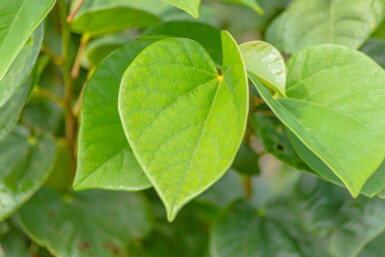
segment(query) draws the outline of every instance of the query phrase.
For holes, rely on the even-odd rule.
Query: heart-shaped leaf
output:
[[[286,90],[287,98],[279,97],[273,98],[268,89],[263,86],[253,74],[249,74],[251,79],[266,102],[284,124],[313,152],[341,179],[353,196],[357,196],[367,180],[378,168],[384,159],[385,155],[385,101],[383,101],[385,94],[385,71],[376,63],[364,54],[342,46],[332,45],[319,45],[304,50],[295,55],[288,63],[288,76]]]
[[[160,0],[162,1],[169,4],[173,5],[185,11],[191,15],[192,17],[197,18],[199,17],[199,9],[201,1],[202,0]]]
[[[5,75],[18,54],[23,47],[34,30],[41,22],[51,9],[56,1],[54,0],[2,0],[0,7],[0,22],[1,26],[0,33],[0,82]]]
[[[252,41],[240,45],[240,49],[248,72],[251,73],[259,79],[264,85],[285,96],[286,74],[285,64],[284,60],[282,56],[278,50],[268,43],[261,41]]]
[[[140,190],[152,186],[138,163],[130,147],[124,134],[118,111],[118,97],[120,82],[122,76],[125,70],[132,61],[145,47],[149,45],[152,41],[146,41],[130,44],[120,49],[111,55],[99,65],[89,82],[85,93],[82,107],[81,122],[79,137],[78,169],[76,173],[74,184],[75,189],[99,188],[119,190]]]
[[[119,97],[119,111],[127,138],[139,162],[163,201],[168,213],[168,219],[172,221],[181,207],[206,189],[221,177],[231,164],[241,143],[245,129],[248,106],[248,94],[245,70],[237,44],[228,32],[222,32],[222,41],[223,57],[222,76],[218,72],[213,62],[203,47],[194,41],[187,39],[164,39],[151,45],[138,55],[123,75]]]
[[[16,127],[7,137],[0,141],[0,147],[1,151],[0,160],[0,165],[1,169],[0,176],[0,221],[8,217],[37,191],[48,177],[54,162],[55,152],[56,146],[50,136],[45,134],[36,137],[29,135],[28,131],[20,127]]]
[[[377,27],[384,17],[385,13],[385,1],[381,0],[375,0],[371,1],[365,0],[355,0],[353,4],[351,0],[295,0],[279,17],[272,22],[267,31],[266,39],[280,49],[284,50],[289,53],[294,53],[306,47],[318,44],[327,43],[340,44],[355,49],[360,47]]]
[[[90,1],[84,1],[71,24],[72,31],[79,33],[87,33],[91,35],[95,35],[104,34],[135,27],[147,27],[155,24],[161,22],[160,13],[168,6],[155,0],[94,0]],[[74,0],[72,3],[72,9],[78,4],[79,0]]]
[[[5,102],[11,98],[26,79],[31,72],[34,66],[39,54],[43,39],[44,35],[44,25],[42,22],[35,30],[32,34],[28,41],[20,51],[4,76],[2,80],[0,80],[0,108],[5,104]]]
[[[104,257],[131,256],[130,252],[133,241],[143,239],[150,231],[152,218],[150,214],[148,205],[143,196],[138,193],[133,194],[118,192],[99,191],[95,190],[67,195],[62,195],[56,191],[44,187],[19,211],[20,219],[23,229],[34,242],[48,249],[56,256],[87,257]]]

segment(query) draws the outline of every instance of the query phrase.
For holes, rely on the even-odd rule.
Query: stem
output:
[[[65,114],[66,136],[71,157],[71,165],[75,173],[76,167],[76,157],[75,150],[76,138],[77,122],[75,117],[72,112],[72,106],[71,106],[73,90],[74,85],[74,81],[71,76],[71,64],[69,58],[69,54],[71,38],[71,34],[69,26],[66,20],[67,16],[67,7],[66,0],[58,0],[59,11],[61,27],[62,41],[62,58],[63,62],[62,67],[65,92],[64,102],[65,106]]]
[[[86,47],[88,43],[90,36],[88,33],[86,33],[82,35],[79,47],[74,64],[72,69],[71,74],[72,79],[76,80],[78,78],[80,69],[80,64],[82,59],[85,52]]]
[[[41,51],[47,54],[48,54],[48,55],[53,61],[57,66],[61,66],[63,62],[63,59],[54,52],[49,48],[45,45],[42,45]]]
[[[252,197],[253,193],[253,189],[252,180],[251,176],[247,176],[244,181],[245,189],[245,197],[246,199],[250,199]]]
[[[59,105],[60,107],[65,108],[65,101],[48,90],[40,86],[35,86],[33,90],[33,92],[39,95],[47,98],[53,101]]]
[[[84,1],[85,0],[79,0],[75,7],[74,6],[74,10],[68,15],[67,20],[68,23],[71,23],[79,10],[82,5],[83,5]]]

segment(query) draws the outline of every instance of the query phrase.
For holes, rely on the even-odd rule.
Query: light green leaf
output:
[[[272,22],[267,31],[266,37],[268,41],[272,43],[279,48],[289,53],[294,53],[309,46],[325,43],[329,43],[340,44],[355,49],[360,47],[377,27],[384,17],[385,13],[385,2],[382,0],[375,0],[371,1],[365,0],[356,0],[353,4],[351,0],[295,0],[281,15]]]
[[[20,218],[23,229],[34,242],[46,248],[55,256],[88,257],[106,257],[129,256],[130,246],[134,240],[141,240],[148,234],[151,228],[151,218],[147,203],[142,195],[117,192],[99,191],[94,190],[70,195],[62,195],[55,191],[43,187],[20,211]]]
[[[286,129],[287,134],[296,152],[305,163],[318,175],[327,181],[339,186],[345,187],[342,182],[325,163],[303,144],[293,133]],[[375,172],[367,181],[363,187],[361,193],[362,194],[369,197],[373,197],[381,193],[385,188],[385,161],[380,166]]]
[[[202,23],[187,21],[171,21],[156,25],[146,30],[143,34],[144,38],[148,37],[152,37],[156,36],[160,38],[175,37],[188,38],[196,41],[204,47],[210,55],[216,64],[221,65],[222,63],[222,52],[221,35],[220,30],[206,24]]]
[[[379,65],[362,53],[342,46],[332,45],[321,45],[308,48],[300,52],[291,59],[288,64],[288,76],[286,90],[287,98],[278,97],[273,98],[267,88],[263,86],[253,74],[249,75],[261,95],[282,122],[313,152],[342,180],[353,196],[357,196],[367,180],[377,169],[385,158],[385,103],[383,99],[385,92],[385,72]]]
[[[144,50],[133,62],[124,74],[119,95],[119,110],[126,136],[141,166],[157,191],[167,209],[168,218],[171,222],[178,212],[186,203],[205,190],[222,176],[231,164],[241,143],[245,129],[248,106],[248,94],[245,70],[236,41],[226,32],[222,32],[223,63],[222,75],[218,74],[214,63],[201,45],[189,39],[164,39],[153,44]]]
[[[286,73],[285,62],[280,52],[274,47],[268,43],[261,41],[252,41],[240,45],[240,49],[242,54],[243,59],[245,63],[247,71],[255,76],[266,86],[279,93],[284,96],[286,96],[285,92],[286,78]]]
[[[2,80],[13,62],[23,47],[34,30],[42,21],[54,5],[55,0],[2,0],[0,7],[0,57],[0,81]]]
[[[294,150],[285,132],[282,124],[277,118],[269,116],[260,113],[256,113],[251,116],[250,121],[252,127],[256,136],[260,139],[265,151],[270,154],[271,154],[281,161],[296,169],[307,171],[310,169],[298,156]]]
[[[20,127],[16,127],[7,137],[0,141],[0,147],[1,151],[0,160],[0,166],[2,170],[0,174],[0,221],[8,217],[33,195],[41,186],[48,177],[54,162],[55,152],[56,146],[50,136],[45,134],[34,136],[29,134],[28,131]]]
[[[91,1],[85,1],[78,12],[71,24],[72,31],[79,33],[84,33],[86,32],[92,35],[104,34],[135,27],[147,27],[155,24],[161,22],[159,14],[167,8],[167,5],[159,3],[158,0],[93,0]],[[79,0],[74,0],[72,6],[74,8]]]
[[[250,8],[254,10],[259,14],[262,15],[264,13],[261,7],[257,1],[258,0],[221,0],[225,2],[232,3],[242,5]]]
[[[160,0],[162,1],[169,4],[173,5],[185,11],[191,15],[192,17],[197,18],[199,17],[199,9],[201,1],[202,0]]]
[[[111,55],[104,61],[100,64],[89,82],[85,93],[82,108],[79,137],[78,160],[78,169],[75,176],[74,187],[77,190],[92,188],[98,188],[118,190],[127,190],[134,191],[144,189],[150,187],[151,185],[136,159],[126,138],[123,130],[118,111],[118,96],[121,77],[126,69],[135,58],[145,47],[149,45],[152,41],[145,41],[137,43],[132,43],[120,49]]]
[[[3,78],[0,82],[0,107],[1,107],[15,94],[18,89],[26,79],[31,72],[34,66],[39,54],[44,35],[44,25],[42,22],[35,30],[28,41],[24,46],[19,52],[12,64]]]

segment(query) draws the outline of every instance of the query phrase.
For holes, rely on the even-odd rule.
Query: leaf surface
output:
[[[199,9],[201,1],[202,0],[160,0],[162,1],[169,4],[173,5],[185,11],[191,15],[192,17],[197,18],[199,17]]]
[[[141,28],[150,26],[155,24],[161,22],[160,13],[167,8],[167,5],[160,3],[156,0],[94,0],[90,1],[85,1],[78,12],[71,24],[72,31],[79,33],[87,33],[93,35],[105,34],[130,28],[140,27]],[[79,0],[74,0],[72,6],[73,9]]]
[[[130,245],[135,240],[141,240],[151,230],[151,218],[146,201],[142,195],[117,192],[99,191],[94,190],[63,196],[56,191],[43,188],[20,210],[20,218],[23,229],[37,244],[47,248],[54,256],[91,257],[106,257],[129,256]]]
[[[318,44],[327,43],[340,44],[355,49],[360,47],[377,27],[384,17],[385,13],[385,2],[382,0],[369,1],[365,0],[357,0],[353,3],[349,0],[295,0],[282,14],[272,22],[267,31],[266,37],[268,41],[272,43],[280,49],[290,53],[294,53],[306,47]]]
[[[2,80],[0,80],[0,108],[13,96],[23,83],[31,72],[35,64],[39,54],[43,39],[44,35],[44,25],[42,22],[35,30],[32,34],[28,41],[20,51],[4,76]]]
[[[268,90],[251,73],[250,77],[261,95],[282,122],[340,178],[347,187],[353,196],[357,196],[368,179],[378,168],[384,159],[385,151],[385,104],[383,100],[385,93],[385,72],[379,65],[362,53],[345,47],[334,45],[321,45],[308,48],[300,52],[291,59],[288,64],[288,75],[286,91],[287,98],[279,97],[273,98]]]
[[[2,80],[13,62],[23,47],[34,30],[42,21],[54,5],[55,0],[2,0],[0,7],[0,30],[0,81]]]
[[[263,13],[263,11],[261,7],[257,1],[258,0],[224,0],[222,1],[227,2],[242,5],[250,8],[257,12],[258,14],[262,15]]]
[[[56,146],[50,136],[46,134],[35,136],[31,136],[26,129],[17,126],[7,137],[0,141],[0,147],[1,151],[0,160],[0,166],[2,170],[0,174],[0,221],[8,217],[14,212],[38,190],[48,177],[54,162]]]
[[[206,189],[221,177],[231,164],[241,143],[244,134],[248,107],[248,94],[245,70],[237,44],[227,32],[222,32],[223,65],[221,76],[217,71],[213,61],[201,45],[189,39],[164,39],[151,45],[138,55],[126,71],[122,80],[119,96],[119,110],[126,136],[141,166],[157,191],[167,209],[169,221],[173,220],[181,207]]]
[[[144,41],[137,43],[132,43],[118,50],[111,55],[100,64],[94,73],[88,84],[84,97],[82,108],[80,132],[79,133],[79,145],[78,168],[74,183],[74,188],[78,190],[92,188],[101,188],[106,189],[135,191],[151,187],[150,183],[136,159],[126,138],[123,130],[118,111],[118,96],[121,77],[126,69],[135,58],[145,47],[149,45],[152,41]]]

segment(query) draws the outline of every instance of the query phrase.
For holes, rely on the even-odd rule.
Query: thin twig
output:
[[[253,193],[253,189],[252,178],[251,176],[247,176],[245,179],[244,183],[245,185],[245,197],[246,199],[250,199],[252,197]]]
[[[56,103],[60,106],[60,107],[65,108],[65,103],[64,99],[62,99],[56,95],[54,94],[50,91],[40,86],[35,86],[33,90],[34,92],[35,93],[39,95],[47,98],[54,101]]]
[[[81,61],[83,57],[84,53],[90,37],[88,33],[86,33],[82,35],[79,47],[75,61],[72,69],[71,74],[72,79],[76,80],[79,76]]]
[[[41,51],[47,54],[48,54],[48,55],[57,66],[61,66],[63,63],[63,59],[59,56],[53,51],[45,45],[42,45]]]
[[[67,20],[68,23],[71,23],[81,7],[83,5],[84,1],[85,0],[79,0],[78,2],[71,13],[68,15]]]

